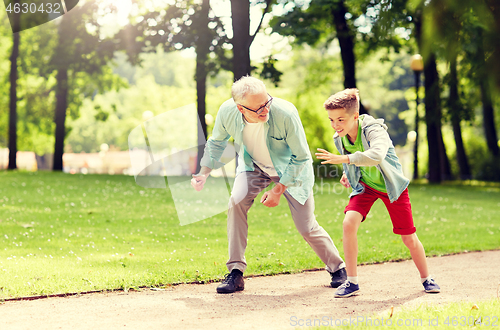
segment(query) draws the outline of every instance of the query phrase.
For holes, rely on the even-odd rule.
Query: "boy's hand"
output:
[[[343,173],[342,178],[341,176],[340,182],[344,187],[349,188],[350,188],[350,185],[347,178],[345,173]]]
[[[321,152],[315,154],[318,159],[326,160],[322,162],[320,163],[322,164],[336,164],[349,163],[349,160],[347,156],[343,155],[339,155],[333,154],[323,149],[319,148],[316,149]]]

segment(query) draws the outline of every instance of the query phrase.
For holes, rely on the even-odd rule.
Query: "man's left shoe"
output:
[[[345,268],[342,268],[333,273],[330,273],[331,277],[332,280],[330,284],[332,288],[337,288],[344,283],[347,279],[347,274]]]
[[[425,292],[430,293],[438,293],[440,292],[440,288],[438,284],[436,283],[435,283],[434,279],[430,278],[422,283],[423,287],[424,285]]]
[[[240,291],[244,290],[244,283],[243,274],[240,270],[234,269],[231,273],[227,274],[225,278],[222,283],[218,285],[217,290],[218,293],[232,293],[236,291]]]

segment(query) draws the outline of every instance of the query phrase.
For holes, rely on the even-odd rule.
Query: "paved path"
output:
[[[232,329],[293,329],[309,319],[327,319],[334,324],[336,320],[371,316],[391,308],[423,303],[442,303],[465,300],[475,302],[496,297],[500,279],[500,251],[487,251],[433,258],[429,258],[429,268],[442,289],[441,294],[425,294],[419,281],[418,272],[411,261],[398,262],[363,266],[359,268],[361,294],[355,297],[340,299],[333,298],[334,289],[328,287],[329,275],[324,271],[305,272],[300,274],[250,278],[245,281],[245,291],[227,295],[216,294],[217,283],[202,285],[179,285],[165,291],[154,291],[105,293],[27,301],[11,301],[0,305],[0,329],[37,329]]]

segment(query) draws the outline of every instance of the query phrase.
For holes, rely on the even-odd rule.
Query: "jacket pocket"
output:
[[[289,147],[284,138],[282,138],[270,136],[269,142],[269,146],[272,151],[281,157],[286,156],[290,153],[290,151]]]

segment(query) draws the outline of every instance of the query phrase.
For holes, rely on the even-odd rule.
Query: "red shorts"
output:
[[[345,208],[344,213],[348,211],[356,211],[362,215],[364,221],[374,202],[380,198],[384,203],[389,213],[393,226],[393,233],[400,235],[409,235],[415,233],[416,229],[413,222],[410,199],[409,198],[408,189],[405,189],[399,198],[391,204],[387,194],[374,189],[361,182],[366,190],[362,193],[354,196],[350,198],[349,203]]]

